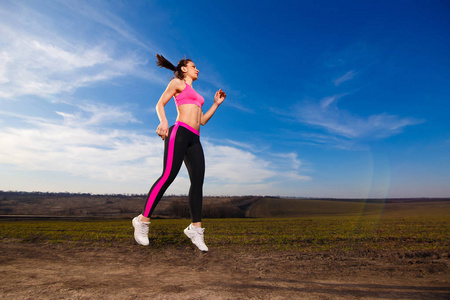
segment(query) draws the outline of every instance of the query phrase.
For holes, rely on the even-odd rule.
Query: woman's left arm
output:
[[[201,125],[205,125],[214,114],[217,109],[221,103],[225,100],[226,96],[225,92],[223,92],[220,88],[219,91],[217,91],[214,98],[214,102],[210,109],[206,112],[207,113],[202,114],[201,121]]]

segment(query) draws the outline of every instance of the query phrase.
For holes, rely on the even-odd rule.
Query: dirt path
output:
[[[126,248],[105,247],[53,246],[38,244],[21,244],[2,241],[0,245],[0,299],[7,299],[450,299],[449,255],[409,255],[388,254],[354,255],[346,253],[336,254],[311,254],[276,252],[259,252],[251,249],[229,250],[212,249],[208,254],[202,254],[191,248],[152,250],[138,246]]]

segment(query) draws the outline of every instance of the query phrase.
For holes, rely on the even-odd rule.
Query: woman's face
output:
[[[182,70],[185,71],[185,77],[190,77],[194,82],[198,77],[199,70],[198,70],[193,62],[189,61],[186,66],[187,67],[182,67]]]

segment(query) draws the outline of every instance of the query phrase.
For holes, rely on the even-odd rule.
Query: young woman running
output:
[[[137,243],[144,246],[149,245],[148,233],[150,222],[150,217],[166,190],[176,177],[184,160],[189,175],[191,184],[189,192],[189,204],[192,223],[183,231],[201,251],[209,251],[204,241],[204,230],[201,226],[202,203],[205,166],[204,155],[199,136],[200,125],[205,125],[213,115],[227,95],[220,89],[216,92],[213,105],[205,114],[202,109],[204,98],[195,91],[192,86],[193,81],[197,80],[199,71],[191,59],[181,59],[176,67],[162,56],[157,54],[157,65],[173,71],[175,76],[170,82],[156,105],[156,109],[160,122],[155,132],[165,141],[163,174],[156,181],[149,191],[144,209],[141,215],[134,218],[132,222],[135,230],[134,236]],[[169,127],[164,108],[172,97],[174,97],[178,113],[175,125]]]

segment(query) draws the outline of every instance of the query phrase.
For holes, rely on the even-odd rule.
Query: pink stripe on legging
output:
[[[184,127],[189,130],[195,134],[199,136],[200,135],[199,131],[195,129],[189,125],[185,123],[180,121],[176,121],[175,124],[176,125],[178,125]]]
[[[149,214],[155,200],[162,187],[166,182],[170,174],[173,162],[174,150],[175,139],[177,131],[179,124],[175,124],[175,125],[171,133],[169,141],[167,159],[167,163],[163,176],[159,182],[157,183],[155,187],[150,194],[149,198],[147,202],[147,205],[144,212],[144,216],[150,217],[147,215]]]

